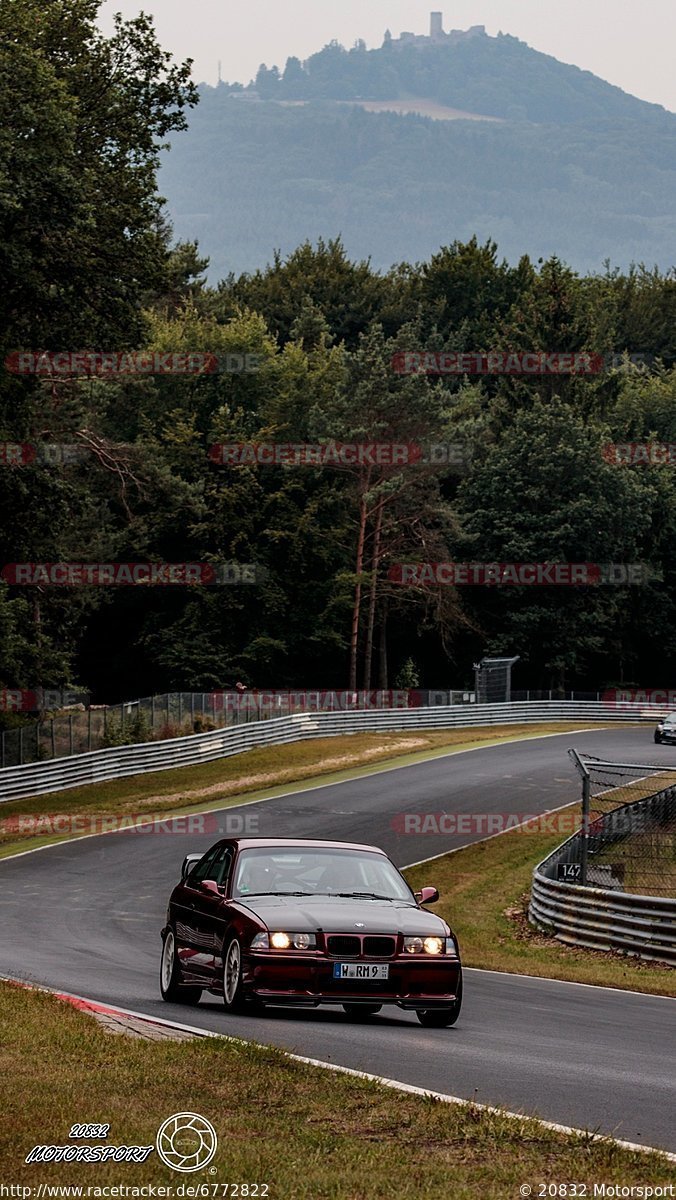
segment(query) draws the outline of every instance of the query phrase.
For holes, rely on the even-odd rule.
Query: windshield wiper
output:
[[[239,899],[246,899],[255,896],[311,896],[313,893],[302,891],[259,891],[257,892],[251,892],[240,896]]]
[[[395,901],[398,897],[386,896],[367,891],[357,891],[353,892],[345,892],[325,893],[329,895],[334,895],[343,898],[354,898],[363,899],[361,898],[380,900]]]

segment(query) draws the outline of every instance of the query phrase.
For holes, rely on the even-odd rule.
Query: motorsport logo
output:
[[[71,1126],[69,1134],[70,1144],[62,1145],[38,1145],[33,1147],[24,1160],[25,1163],[81,1162],[90,1164],[112,1162],[145,1163],[155,1148],[153,1145],[120,1145],[102,1144],[108,1137],[110,1124],[86,1124],[78,1123]],[[99,1139],[97,1144],[74,1144],[73,1139]]]
[[[172,1169],[181,1172],[194,1172],[207,1166],[212,1160],[216,1152],[218,1140],[214,1126],[204,1117],[191,1111],[174,1115],[166,1120],[159,1129],[156,1140],[156,1147],[158,1155],[164,1163]]]
[[[38,1145],[33,1147],[24,1159],[25,1163],[77,1162],[82,1163],[145,1163],[155,1149],[160,1159],[171,1169],[185,1173],[200,1170],[211,1162],[216,1152],[218,1140],[214,1126],[204,1117],[191,1111],[173,1115],[163,1122],[157,1133],[155,1145],[116,1145],[106,1144],[110,1128],[109,1124],[73,1124],[69,1133],[70,1145]],[[78,1139],[90,1139],[97,1144],[74,1144]]]

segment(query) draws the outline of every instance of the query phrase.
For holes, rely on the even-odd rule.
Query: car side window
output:
[[[234,855],[233,846],[225,844],[212,849],[195,867],[188,878],[188,885],[194,887],[204,880],[213,880],[222,888],[227,881]]]
[[[188,876],[187,882],[189,886],[196,886],[203,880],[213,878],[212,868],[217,856],[222,848],[217,846],[209,851],[195,866]]]
[[[228,880],[234,856],[234,851],[232,846],[227,845],[222,847],[213,864],[212,869],[213,873],[209,878],[213,878],[220,888],[224,888]]]

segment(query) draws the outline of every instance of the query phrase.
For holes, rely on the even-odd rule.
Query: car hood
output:
[[[413,904],[401,901],[355,900],[337,898],[305,899],[301,897],[262,897],[238,898],[237,902],[253,912],[271,929],[281,929],[292,932],[354,932],[358,928],[360,933],[444,935],[448,934],[448,926],[440,917]]]

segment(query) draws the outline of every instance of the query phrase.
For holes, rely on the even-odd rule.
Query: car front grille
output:
[[[327,938],[327,949],[329,954],[338,955],[359,956],[361,953],[361,938],[357,936],[345,935],[332,935]]]
[[[396,943],[395,939],[391,937],[373,936],[366,936],[363,940],[363,953],[367,956],[374,956],[393,957],[396,951]]]
[[[386,936],[341,935],[327,935],[327,953],[332,956],[367,957],[393,957],[396,952],[396,938]]]

